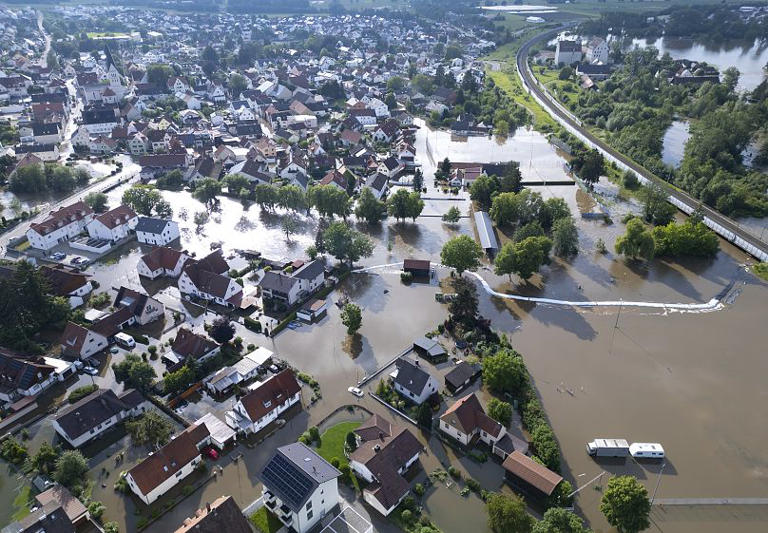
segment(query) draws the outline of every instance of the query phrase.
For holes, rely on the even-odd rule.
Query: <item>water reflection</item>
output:
[[[663,136],[662,161],[666,164],[675,168],[679,167],[683,159],[685,146],[690,136],[690,126],[688,121],[675,120],[669,127]]]

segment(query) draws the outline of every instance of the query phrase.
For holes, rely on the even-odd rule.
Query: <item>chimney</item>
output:
[[[373,448],[375,453],[377,453],[381,450],[381,446],[378,444],[376,444]]]
[[[210,513],[211,512],[211,508],[210,503],[206,502],[206,509],[207,513]]]

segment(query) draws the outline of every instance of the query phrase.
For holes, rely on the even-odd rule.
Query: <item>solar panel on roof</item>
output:
[[[284,457],[281,453],[277,453],[267,465],[262,473],[265,482],[270,488],[274,488],[281,500],[295,510],[299,509],[305,499],[313,488],[313,482],[299,469]]]

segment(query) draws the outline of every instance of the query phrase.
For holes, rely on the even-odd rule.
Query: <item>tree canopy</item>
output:
[[[341,319],[342,323],[347,329],[347,334],[351,335],[355,334],[362,324],[362,315],[360,307],[353,303],[348,303],[344,305],[341,314]]]
[[[651,505],[646,488],[631,476],[615,476],[609,480],[602,498],[600,508],[609,523],[623,533],[635,533],[647,529],[650,525],[649,517]]]
[[[136,213],[146,216],[157,216],[163,218],[169,218],[172,214],[172,209],[169,202],[163,199],[162,194],[154,187],[150,185],[134,185],[123,193],[122,199],[122,203],[131,207]]]
[[[322,233],[323,248],[330,254],[338,260],[346,263],[351,267],[355,262],[364,257],[369,257],[373,252],[373,242],[365,235],[350,228],[347,223],[340,221],[336,221],[331,223]]]
[[[642,258],[648,260],[654,258],[655,249],[655,245],[653,237],[651,233],[639,219],[633,218],[627,224],[626,229],[626,233],[617,239],[615,245],[615,251],[632,259]]]
[[[442,264],[455,269],[460,275],[465,271],[479,266],[479,260],[483,255],[483,251],[479,244],[473,239],[467,235],[461,235],[451,239],[444,244],[441,253],[441,260]]]
[[[415,220],[421,213],[424,207],[424,203],[420,197],[420,193],[416,191],[409,192],[405,189],[399,189],[396,193],[389,197],[387,201],[387,207],[389,215],[393,217],[399,221],[408,218]]]
[[[486,500],[486,506],[488,514],[488,524],[491,530],[495,533],[529,533],[533,525],[534,521],[533,517],[527,513],[526,506],[522,498],[514,494],[509,495],[495,492],[489,494]]]

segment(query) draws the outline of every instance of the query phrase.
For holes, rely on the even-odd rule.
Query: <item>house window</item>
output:
[[[312,502],[311,500],[307,503],[306,508],[307,512],[308,511],[312,509]]]
[[[307,512],[307,520],[311,520],[313,515],[313,513],[311,510]]]

